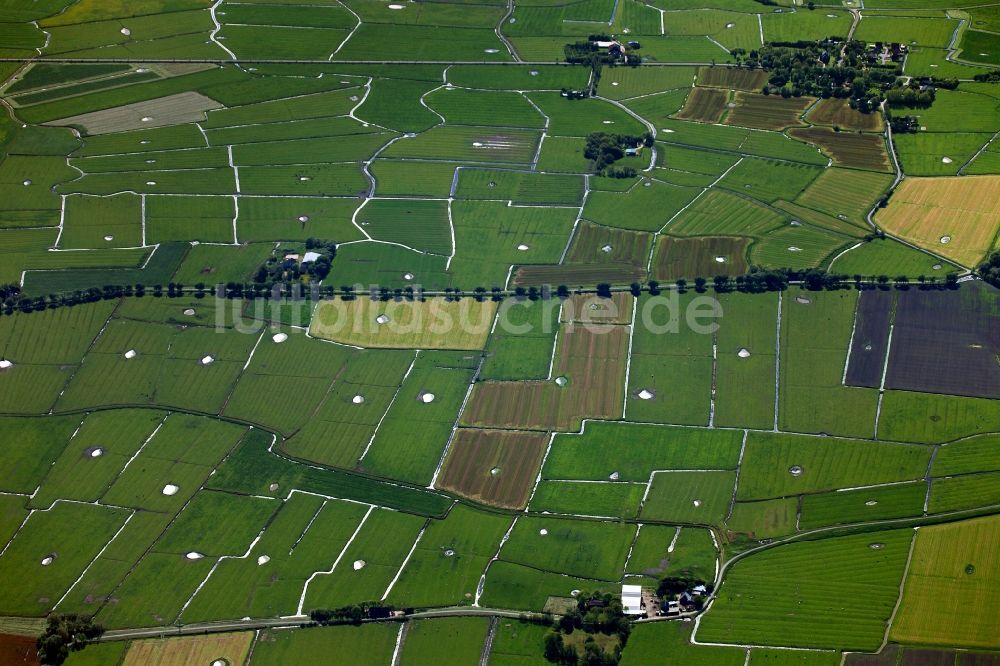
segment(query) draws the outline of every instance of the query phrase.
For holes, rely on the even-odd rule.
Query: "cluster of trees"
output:
[[[613,167],[614,162],[624,157],[626,149],[653,145],[653,137],[651,133],[640,136],[635,136],[603,132],[595,132],[588,135],[583,155],[592,162],[594,173],[601,175],[620,178],[629,177],[634,177],[636,173],[635,169],[628,167]]]
[[[305,244],[306,250],[318,253],[319,257],[313,261],[305,262],[284,259],[285,253],[280,250],[259,267],[254,276],[254,282],[258,284],[266,284],[321,281],[329,274],[332,262],[336,255],[337,245],[335,241],[326,241],[315,238],[308,238]]]
[[[373,618],[387,618],[393,615],[396,608],[372,601],[331,609],[318,609],[310,611],[311,626],[322,626],[346,624],[353,624],[360,625],[364,619]],[[405,609],[403,613],[412,613],[412,609]]]
[[[895,116],[889,110],[886,110],[886,115],[892,132],[897,134],[908,133],[918,133],[920,125],[919,120],[916,116],[909,115]]]
[[[99,638],[104,632],[104,628],[100,625],[93,622],[92,618],[71,613],[69,614],[53,614],[48,617],[46,628],[36,641],[37,653],[40,663],[46,666],[58,666],[64,663],[71,652],[83,650],[87,644]]]
[[[631,630],[631,625],[624,613],[620,599],[615,594],[585,593],[578,594],[576,608],[569,610],[553,623],[552,630],[545,638],[545,656],[548,661],[564,665],[603,666],[614,666],[619,663],[622,652]],[[597,633],[618,638],[612,652],[605,651],[594,637]],[[563,639],[577,631],[587,634],[582,644],[582,653],[573,644],[569,644]]]
[[[980,278],[992,286],[1000,288],[1000,251],[996,251],[991,253],[985,261],[978,266],[976,271]]]
[[[899,85],[898,78],[902,72],[898,65],[873,65],[868,60],[865,43],[853,40],[846,42],[837,36],[817,41],[773,42],[753,50],[734,49],[731,53],[739,66],[766,69],[770,74],[768,82],[760,91],[764,94],[779,94],[786,98],[808,95],[826,98],[832,97],[849,99],[852,107],[864,112],[874,111],[885,97],[886,93]]]

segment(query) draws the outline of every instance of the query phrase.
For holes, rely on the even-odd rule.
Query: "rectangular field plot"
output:
[[[350,98],[361,94],[360,88],[352,88],[303,95],[290,99],[278,99],[243,105],[233,105],[226,109],[213,111],[202,126],[207,130],[239,126],[246,126],[269,123],[279,123],[310,119],[346,115],[358,102]],[[357,80],[358,85],[364,80]]]
[[[646,487],[646,483],[601,481],[543,481],[537,486],[529,508],[533,511],[560,514],[572,514],[611,518],[633,519],[638,515],[640,503]]]
[[[308,577],[314,572],[327,569],[347,543],[366,511],[365,506],[296,493],[290,496],[246,558],[223,560],[181,616],[184,622],[195,622],[223,618],[270,617],[294,614]]]
[[[820,174],[794,201],[798,204],[808,207],[849,222],[867,230],[866,214],[893,180],[889,175],[835,168],[824,169]]]
[[[779,497],[854,487],[923,479],[931,453],[930,447],[786,434],[752,432],[748,435],[741,471],[740,484],[737,495],[740,500]]]
[[[505,91],[468,90],[459,88],[441,88],[423,97],[424,103],[443,116],[448,125],[459,125],[540,129],[545,126],[545,119],[526,97],[518,93]]]
[[[142,245],[142,214],[140,197],[130,194],[123,194],[112,197],[71,196],[67,198],[63,233],[60,244],[64,248],[136,247]]]
[[[609,581],[620,579],[628,550],[634,538],[635,526],[614,522],[603,522],[531,516],[526,515],[519,518],[509,539],[501,550],[500,557],[503,561],[521,564],[543,571],[556,572],[573,576]]]
[[[324,301],[319,304],[313,317],[310,331],[313,336],[345,344],[369,347],[396,348],[476,350],[483,349],[498,306],[495,302],[466,299],[456,302],[434,297],[423,301],[379,301],[362,297],[352,301]]]
[[[922,512],[928,484],[921,480],[915,482],[856,490],[808,495],[803,496],[801,517],[799,523],[800,529],[809,529],[821,526],[865,522],[875,520],[882,520],[912,516],[919,516]]]
[[[206,135],[211,146],[221,146],[259,143],[264,142],[376,133],[382,130],[373,126],[365,127],[360,121],[344,116],[337,116],[259,124],[243,125],[206,130]]]
[[[658,231],[677,213],[693,200],[698,193],[696,189],[645,180],[643,184],[626,193],[595,191],[588,196],[583,216],[590,221],[610,227],[632,229],[642,231]]]
[[[433,128],[411,139],[396,142],[382,153],[382,157],[448,159],[468,162],[513,163],[530,164],[533,160],[541,134],[531,130],[469,127],[447,127]]]
[[[221,409],[256,340],[255,336],[234,334],[218,335],[211,328],[197,327],[182,329],[160,324],[145,324],[115,319],[108,326],[61,399],[60,404],[66,409],[95,404],[170,405],[191,407],[203,411],[217,411]],[[106,389],[95,395],[93,387],[96,382]],[[136,352],[126,357],[127,352]]]
[[[470,604],[474,598],[480,578],[511,523],[510,517],[477,511],[457,504],[444,520],[430,521],[386,600],[393,605],[407,607],[426,607]]]
[[[638,232],[597,225],[581,219],[575,231],[563,261],[557,265],[519,266],[512,276],[512,286],[533,286],[565,284],[571,286],[589,287],[596,282],[623,283],[644,279],[652,235],[646,232]]]
[[[754,158],[748,158],[739,162],[719,183],[720,187],[739,192],[769,203],[779,199],[791,200],[799,196],[808,185],[821,173],[820,169],[804,165]]]
[[[355,214],[355,223],[363,227],[369,236],[381,241],[398,244],[418,251],[446,256],[450,255],[454,250],[450,218],[450,202],[437,200],[403,199],[373,199],[362,205]]]
[[[99,135],[194,122],[205,120],[207,110],[222,108],[222,104],[197,92],[185,92],[147,101],[131,103],[102,110],[94,111],[54,120],[50,124],[60,126],[81,126],[88,135]]]
[[[935,513],[976,508],[983,506],[989,506],[1000,503],[1000,474],[993,473],[973,474],[933,480],[931,488],[928,506],[928,512]]]
[[[698,641],[747,643],[801,647],[850,649],[869,651],[879,649],[885,630],[885,625],[895,605],[912,535],[912,530],[898,530],[780,546],[743,561],[734,566],[719,590],[717,599],[700,625],[697,635]],[[829,603],[833,595],[841,601],[836,608]],[[784,572],[779,580],[774,577],[774,571]]]
[[[375,194],[380,197],[399,196],[447,198],[450,194],[456,168],[460,165],[452,163],[412,160],[387,160],[379,159],[372,162],[369,170],[376,180]]]
[[[727,109],[727,103],[729,96],[729,91],[712,88],[694,87],[688,96],[684,106],[675,116],[677,119],[709,123],[718,123]]]
[[[163,420],[165,413],[148,410],[114,410],[92,413],[86,417],[67,446],[53,462],[31,503],[34,508],[48,508],[57,498],[91,502],[98,500],[112,483],[127,463]]]
[[[350,468],[354,467],[373,438],[380,423],[388,409],[415,357],[414,353],[406,351],[361,351],[353,354],[344,369],[336,375],[332,386],[319,405],[310,412],[303,426],[289,439],[282,443],[282,449],[290,455],[322,464]]]
[[[486,504],[515,509],[524,508],[533,487],[548,439],[546,435],[538,433],[465,429],[461,428],[456,431],[441,473],[436,483],[438,487]]]
[[[793,126],[802,125],[801,115],[815,99],[808,97],[790,98],[786,99],[780,96],[772,95],[767,96],[755,93],[737,92],[735,96],[736,106],[727,116],[726,123],[732,125],[752,128],[777,130]]]
[[[941,476],[981,471],[1000,471],[1000,436],[994,435],[986,435],[948,444],[939,448],[931,471],[934,476]]]
[[[475,356],[458,352],[427,352],[420,355],[399,390],[368,450],[358,465],[365,471],[422,485],[431,481],[451,434],[474,374]]]
[[[879,242],[866,242],[848,252],[841,255],[831,264],[830,269],[838,273],[849,275],[866,275],[872,273],[876,266],[883,274],[895,276],[901,275],[908,276],[912,282],[913,277],[923,275],[932,280],[939,280],[949,272],[958,270],[957,266],[928,253],[889,238],[875,240]]]
[[[450,274],[446,272],[447,257],[427,254],[389,244],[363,241],[351,244],[339,244],[336,261],[332,262],[331,270],[325,284],[354,285],[363,290],[374,284],[380,287],[403,289],[414,284],[404,277],[409,274],[419,277],[420,285],[429,290],[440,290],[452,286]]]
[[[864,113],[857,109],[852,109],[846,99],[828,98],[821,100],[808,111],[807,120],[812,123],[819,125],[830,125],[845,129],[873,132],[881,132],[885,126],[880,113]]]
[[[561,65],[530,66],[488,65],[455,65],[447,68],[447,81],[456,86],[479,88],[514,90],[557,90],[563,88],[583,89],[589,80],[587,73],[576,67]]]
[[[488,338],[486,350],[487,356],[481,368],[480,377],[487,380],[545,379],[548,375],[550,361],[556,341],[560,308],[553,300],[538,301],[509,299],[501,302],[498,308],[496,324]]]
[[[309,587],[305,599],[305,608],[335,608],[364,601],[382,599],[406,558],[408,553],[424,526],[424,519],[408,514],[380,509],[373,509],[362,524],[360,530],[342,553],[334,557],[339,558],[331,573],[316,576]],[[391,533],[391,540],[385,537]]]
[[[725,426],[740,426],[766,429],[773,424],[775,390],[770,388],[775,379],[775,358],[777,299],[772,295],[749,296],[745,295],[733,296],[724,293],[718,297],[723,310],[720,327],[716,333],[715,404],[715,424]]]
[[[656,279],[672,281],[682,278],[693,280],[698,277],[709,279],[719,275],[725,275],[733,277],[743,275],[747,272],[747,248],[751,239],[728,236],[684,238],[677,238],[665,235],[658,238],[656,253],[654,257],[653,274]]]
[[[601,78],[599,89],[601,95],[610,99],[621,100],[676,89],[689,89],[694,78],[695,69],[680,67],[651,68],[644,70],[637,68],[622,67],[609,69]]]
[[[647,312],[645,308],[641,311],[642,323],[635,327],[627,396],[626,419],[634,421],[696,425],[709,425],[712,385],[712,355],[713,335],[704,326],[710,319],[690,319],[685,313],[697,312],[708,317],[717,309],[707,300],[697,302],[695,294],[687,294],[672,303]],[[690,325],[695,321],[699,323],[698,328]]]
[[[581,203],[584,187],[584,178],[580,176],[545,174],[501,170],[471,169],[460,169],[456,197],[470,199],[510,200],[517,203],[577,206]]]
[[[904,391],[886,391],[879,426],[879,436],[890,440],[930,443],[950,442],[961,437],[988,432],[996,432],[1000,427],[1000,417],[994,400],[937,394],[923,394]]]
[[[1000,331],[995,324],[1000,313],[1000,297],[996,290],[981,284],[970,284],[955,293],[928,291],[902,292],[896,310],[885,385],[890,388],[933,393],[944,393],[987,398],[1000,398],[1000,363],[996,362],[1000,349]]]
[[[7,615],[39,616],[49,612],[97,554],[118,531],[130,515],[126,510],[73,503],[58,503],[49,510],[33,513],[0,557],[0,572],[9,583],[0,603],[0,610]]]
[[[897,297],[890,291],[873,291],[862,292],[858,304],[850,348],[851,350],[844,379],[846,385],[880,388],[888,350],[890,321]]]
[[[621,587],[617,582],[600,581],[559,573],[540,570],[531,565],[515,564],[501,560],[493,562],[490,566],[482,593],[481,604],[488,607],[497,607],[539,611],[544,609],[550,601],[557,603],[572,603],[573,590],[592,590],[600,592],[611,592]],[[525,663],[523,658],[510,662],[517,664]]]
[[[623,654],[621,664],[625,666],[637,666],[648,663],[658,655],[666,653],[685,663],[708,664],[712,666],[740,666],[746,664],[747,653],[745,649],[733,647],[695,645],[690,642],[692,629],[689,624],[681,622],[654,622],[640,625],[636,627]]]
[[[735,431],[672,427],[619,423],[588,422],[582,435],[560,434],[555,437],[542,476],[548,479],[607,480],[614,475],[621,481],[646,482],[655,469],[735,469],[739,455],[742,433]]]
[[[386,133],[378,134],[362,134],[238,145],[233,148],[233,162],[240,167],[271,167],[279,165],[317,165],[322,164],[356,162],[371,158],[375,153],[391,139],[393,135]]]
[[[255,537],[262,531],[273,515],[280,507],[280,502],[267,498],[249,497],[214,491],[202,491],[197,493],[178,515],[154,546],[155,552],[176,554],[182,557],[193,551],[209,557],[242,555]]]
[[[264,630],[260,633],[254,645],[250,666],[266,666],[270,664],[302,662],[306,663],[320,655],[351,655],[352,662],[361,666],[374,666],[390,663],[399,627],[394,623],[379,623],[360,626],[325,627],[313,630],[289,631]]]
[[[138,454],[116,479],[104,495],[103,500],[108,503],[154,511],[175,512],[199,489],[215,467],[241,440],[246,430],[242,427],[202,417],[174,414],[166,419],[153,437],[145,441]]]
[[[147,196],[145,202],[146,241],[151,244],[174,241],[225,242],[233,242],[233,221],[236,215],[234,201],[232,197]]]
[[[274,247],[270,244],[259,243],[255,244],[245,244],[238,245],[212,245],[204,244],[192,246],[173,275],[173,282],[190,285],[207,284],[210,288],[224,283],[235,282],[243,284],[251,280],[261,266],[271,257]],[[242,312],[238,305],[220,303],[218,298],[214,305],[224,311],[229,311],[234,318]]]
[[[442,650],[457,663],[475,663],[481,656],[489,627],[489,619],[469,617],[467,618],[447,618],[418,622],[411,624],[405,640],[403,652],[399,662],[401,666],[432,666],[440,661]]]
[[[630,327],[591,325],[585,328],[568,325],[562,327],[549,381],[498,382],[490,381],[477,383],[461,418],[463,425],[517,429],[577,429],[583,417],[610,418],[621,415],[622,391]]]
[[[849,292],[804,292],[796,296],[790,292],[782,295],[779,426],[785,430],[834,434],[848,436],[873,436],[877,395],[871,389],[847,387],[841,385],[857,296]],[[837,405],[832,410],[815,410],[817,404]]]
[[[891,166],[884,139],[881,134],[840,131],[824,127],[814,127],[810,128],[793,128],[788,131],[790,136],[817,146],[826,154],[830,156],[834,164],[842,167],[883,171],[891,171]]]
[[[430,516],[443,516],[453,501],[442,494],[383,482],[338,470],[300,463],[272,453],[273,436],[256,428],[249,432],[243,444],[232,453],[210,478],[205,487],[232,492],[285,498],[291,489],[393,508]]]
[[[214,659],[225,659],[229,664],[244,663],[250,653],[254,640],[254,632],[223,633],[211,636],[190,636],[140,640],[130,644],[122,666],[164,665],[186,660],[199,663],[210,662]]]
[[[339,345],[330,345],[308,339],[305,334],[294,329],[277,332],[265,329],[253,357],[241,375],[238,384],[226,404],[225,414],[235,418],[265,423],[286,433],[292,433],[306,423],[329,392],[331,384],[340,374],[347,363],[356,355],[356,351]]]
[[[734,494],[735,472],[712,471],[660,472],[654,474],[648,495],[644,500],[641,515],[642,519],[674,522],[717,525],[723,522]]]
[[[994,516],[948,524],[923,527],[916,534],[916,541],[899,610],[888,636],[893,640],[934,645],[945,644],[967,647],[991,647],[995,644],[994,611],[1000,601],[997,591],[998,518]]]
[[[288,197],[240,197],[237,224],[237,236],[243,242],[290,240],[304,240],[310,237],[336,239],[339,243],[361,240],[364,236],[360,229],[351,223],[351,217],[360,202],[353,198],[308,198],[316,193],[311,187],[311,181],[303,183],[311,188],[302,192],[307,197],[291,196],[297,194],[291,185],[287,191]],[[296,176],[290,172],[286,175],[290,183],[298,184],[300,178],[312,176]]]
[[[791,534],[795,531],[799,500],[798,496],[788,498],[747,502],[737,502],[733,505],[732,513],[726,520],[726,527],[738,536],[745,535],[752,539],[762,539]]]
[[[457,201],[452,204],[452,220],[455,232],[455,257],[450,267],[457,284],[488,288],[506,286],[505,281],[513,264],[536,265],[557,263],[571,233],[579,209],[566,207],[510,206],[503,202],[489,201]]]
[[[626,574],[652,576],[663,575],[667,568],[675,547],[675,541],[680,538],[679,528],[674,526],[643,524],[638,529],[638,533],[632,547],[625,570]]]

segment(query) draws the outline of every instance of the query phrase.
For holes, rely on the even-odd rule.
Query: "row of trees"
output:
[[[986,260],[978,266],[976,272],[981,279],[995,287],[1000,288],[1000,251],[992,252]]]
[[[28,313],[67,306],[126,297],[175,298],[185,296],[201,298],[214,294],[217,298],[234,299],[268,299],[313,300],[341,298],[346,301],[354,300],[360,295],[353,286],[310,285],[304,290],[291,286],[231,283],[212,289],[201,282],[191,287],[180,284],[158,285],[148,288],[141,284],[121,286],[112,285],[64,294],[54,294],[31,297],[16,294],[7,297],[0,305],[0,313],[10,315],[16,312]],[[733,277],[718,275],[711,280],[699,276],[691,280],[680,278],[671,284],[683,293],[690,289],[703,293],[710,288],[719,293],[737,292],[752,293],[783,291],[792,283],[799,283],[809,290],[822,290],[886,288],[909,289],[912,285],[922,289],[958,289],[958,273],[949,273],[943,279],[921,275],[913,279],[907,276],[830,274],[815,268],[804,271],[789,269],[753,270],[750,274]],[[470,297],[481,302],[488,299],[498,303],[511,296],[519,300],[547,300],[553,297],[567,299],[573,294],[592,293],[609,299],[615,289],[610,283],[599,283],[591,288],[566,286],[517,287],[512,291],[497,287],[489,289],[478,287],[471,291],[448,287],[441,292],[446,300],[455,301]],[[393,289],[376,287],[365,293],[374,300],[425,300],[424,289],[411,287]],[[980,266],[978,274],[988,282],[1000,287],[1000,259],[995,252],[989,261]],[[659,295],[663,288],[658,280],[650,280],[644,285],[634,281],[628,289],[635,297],[647,292],[651,295]]]

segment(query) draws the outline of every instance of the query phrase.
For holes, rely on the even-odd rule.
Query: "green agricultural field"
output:
[[[908,570],[898,617],[889,634],[892,639],[910,643],[937,644],[943,642],[972,648],[992,646],[987,609],[996,606],[995,578],[997,570],[996,563],[997,520],[995,516],[923,528],[917,531],[912,559]],[[959,599],[969,611],[961,622],[955,612],[955,602],[949,599]],[[932,597],[943,601],[939,604],[920,611],[921,604]]]
[[[733,496],[733,485],[735,481],[735,474],[730,472],[703,471],[689,472],[679,471],[654,474],[648,495],[643,504],[641,515],[642,519],[686,523],[705,524],[712,525],[721,523],[727,513],[729,504]]]
[[[861,440],[833,438],[820,438],[798,435],[753,432],[748,435],[741,471],[738,499],[763,499],[852,487],[907,481],[922,480],[932,452],[931,447],[882,443],[875,444]]]
[[[511,521],[508,517],[486,513],[459,506],[452,510],[446,519],[429,523],[388,599],[395,604],[421,607],[470,604],[474,598],[479,579],[489,560],[496,551]]]
[[[782,295],[781,348],[780,357],[781,369],[779,411],[779,426],[790,431],[822,432],[847,436],[871,436],[874,430],[877,399],[874,390],[846,387],[841,384],[857,297],[849,292],[820,293],[810,292],[791,292]],[[828,401],[837,405],[837,409],[815,413],[814,404]],[[886,432],[882,432],[884,438],[900,440]]]
[[[544,481],[538,485],[528,509],[536,511],[546,511],[551,513],[578,514],[607,517],[636,518],[646,484],[636,483],[554,481]]]
[[[646,482],[653,471],[659,469],[735,469],[738,460],[742,435],[739,431],[712,430],[659,426],[589,422],[581,435],[557,435],[542,473],[544,477],[553,479],[604,480],[616,473],[621,481]]]
[[[315,630],[283,631],[264,631],[259,634],[254,644],[251,664],[267,664],[288,661],[306,661],[330,654],[350,654],[355,663],[375,665],[391,660],[397,633],[401,629],[392,622],[354,627],[328,627]]]
[[[404,666],[432,666],[438,663],[442,652],[457,663],[474,663],[481,655],[489,623],[486,618],[448,618],[412,623],[406,636],[405,646],[399,663]]]
[[[608,581],[619,579],[629,547],[634,537],[636,527],[615,522],[575,521],[558,518],[524,516],[519,519],[508,541],[501,550],[501,559],[507,562],[529,566],[536,569],[586,578]]]
[[[1000,492],[999,292],[988,264],[998,203],[965,191],[1000,174],[1000,10],[971,0],[850,0],[840,5],[788,0],[340,0],[0,0],[0,301],[0,663],[25,661],[49,617],[74,612],[112,631],[66,660],[70,666],[196,663],[521,664],[575,663],[746,666],[978,663],[997,652],[994,535]],[[694,602],[657,622],[635,622],[680,595],[652,596],[687,585]],[[619,616],[622,584],[641,586],[645,608]],[[899,383],[900,364],[925,373],[925,383]],[[182,638],[130,638],[137,631],[191,634]]]
[[[708,642],[732,642],[797,647],[852,649],[869,651],[879,649],[885,630],[885,625],[894,607],[913,535],[911,530],[897,530],[779,546],[737,563],[720,589],[715,603],[700,625],[697,634],[698,640]],[[829,604],[832,595],[838,598],[837,606]],[[782,571],[779,579],[770,574],[774,571]],[[766,606],[760,602],[765,598],[772,599]],[[856,589],[857,595],[847,593]]]

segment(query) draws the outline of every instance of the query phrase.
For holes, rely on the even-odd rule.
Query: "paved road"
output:
[[[2,57],[0,62],[14,62],[18,63],[37,62],[73,64],[118,63],[151,64],[192,64],[233,65],[430,65],[462,65],[551,66],[580,67],[574,64],[550,61],[492,61],[484,60],[462,61],[430,60],[299,60],[277,59],[157,59],[135,58],[68,58],[56,56],[38,56],[20,58]],[[735,67],[735,64],[703,62],[644,62],[642,67],[681,67],[702,66]]]
[[[252,619],[224,622],[211,622],[172,627],[167,626],[117,630],[106,631],[99,641],[108,642],[169,636],[190,635],[252,630],[283,627],[294,627],[309,621],[308,617],[289,618]],[[422,619],[448,617],[477,616],[502,617],[515,619],[524,618],[543,618],[543,614],[493,608],[457,607],[417,612],[407,616],[408,619]],[[364,623],[379,622],[396,622],[397,618],[365,620]]]

